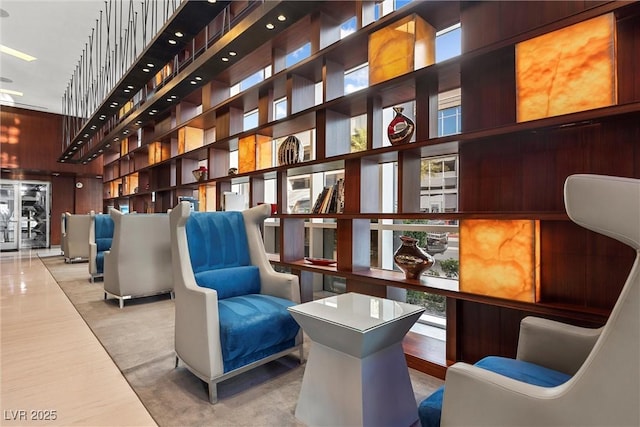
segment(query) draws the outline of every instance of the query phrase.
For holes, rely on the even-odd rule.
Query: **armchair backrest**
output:
[[[209,270],[233,267],[247,266],[251,264],[244,221],[241,212],[193,212],[185,224],[191,262],[194,273]]]
[[[93,214],[93,227],[90,228],[90,241],[96,244],[98,252],[102,252],[110,249],[113,237],[114,227],[114,222],[109,214]]]
[[[565,183],[565,202],[568,215],[576,223],[586,228],[616,239],[632,247],[636,252],[636,258],[623,288],[603,330],[589,355],[574,377],[562,386],[575,391],[590,409],[584,411],[584,421],[598,422],[598,418],[602,418],[601,408],[607,408],[606,412],[610,425],[626,425],[636,423],[639,418],[640,386],[640,189],[640,180],[627,178],[581,174],[570,176]],[[578,420],[576,426],[583,422]]]
[[[89,258],[89,252],[90,216],[87,214],[76,214],[64,213],[64,229],[63,242],[64,246],[63,250],[66,257],[71,259],[76,258]]]
[[[110,249],[108,266],[105,263],[105,275],[104,286],[105,290],[116,295],[122,295],[126,294],[139,295],[151,294],[173,288],[173,280],[171,262],[171,243],[168,214],[122,214],[119,210],[111,209],[110,214],[114,224],[113,238]]]

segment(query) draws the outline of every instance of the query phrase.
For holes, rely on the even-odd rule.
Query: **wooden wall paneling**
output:
[[[477,60],[473,63],[465,62],[461,63],[461,86],[462,108],[464,112],[462,116],[462,130],[466,132],[516,123],[515,62],[515,48],[509,46]]]
[[[331,110],[325,110],[326,118],[326,131],[324,143],[325,156],[329,157],[349,153],[351,148],[350,127],[350,116]]]
[[[585,258],[585,249],[588,243],[587,231],[573,223],[568,221],[542,221],[540,235],[540,252],[541,256],[540,263],[540,293],[539,298],[541,303],[556,303],[580,306],[586,306],[587,265]]]
[[[640,13],[635,15],[627,16],[617,21],[617,63],[618,103],[621,104],[640,101],[640,82],[637,76],[640,75],[640,50]]]
[[[419,149],[405,150],[398,153],[398,211],[401,213],[413,213],[420,212],[421,171],[421,151]]]
[[[387,297],[386,291],[386,287],[373,284],[366,282],[361,281],[350,278],[348,278],[346,282],[346,292],[355,292],[378,297],[385,298]]]
[[[304,227],[304,219],[298,218],[281,218],[279,230],[281,242],[286,242],[286,245],[280,245],[280,260],[286,262],[304,259],[305,236]]]
[[[638,160],[640,135],[640,112],[630,117],[623,117],[603,123],[598,133],[598,139],[594,139],[589,148],[589,172],[592,173],[636,178],[640,178],[640,164]]]
[[[75,199],[75,205],[74,207],[75,213],[82,214],[90,212],[92,210],[98,212],[102,210],[103,202],[102,197],[103,185],[102,180],[94,178],[88,178],[80,177],[75,180],[82,183],[83,187],[79,189],[74,186],[75,192],[74,201]]]
[[[87,165],[58,163],[57,160],[62,151],[62,116],[55,114],[4,106],[0,110],[0,122],[2,126],[0,130],[0,164],[2,168],[35,171],[48,175],[52,172],[67,173],[81,175],[101,175],[103,169],[101,161],[91,161]]]
[[[586,267],[585,302],[587,307],[609,311],[612,309],[621,291],[630,271],[636,255],[634,250],[625,244],[605,236],[589,231],[587,237],[586,253],[584,260]]]
[[[50,223],[51,221],[50,245],[60,245],[61,241],[61,227],[60,223],[62,214],[66,212],[75,213],[75,204],[74,200],[75,194],[75,178],[71,176],[60,176],[51,176],[51,203],[50,208],[51,214]],[[102,202],[100,199],[100,207]]]
[[[304,110],[313,107],[315,100],[315,82],[312,81],[306,78],[292,73],[287,80],[288,88],[287,92],[288,94],[288,104],[287,102],[288,116]]]
[[[471,1],[462,1],[460,8],[460,17],[461,27],[465,29],[462,32],[462,54],[466,53],[495,42],[499,40],[500,32],[500,2],[489,1],[485,2]]]
[[[483,305],[467,301],[461,301],[458,306],[457,330],[458,354],[457,360],[474,363],[483,357],[490,354],[500,355],[500,308],[496,306]]]
[[[416,111],[415,122],[419,124],[416,128],[416,141],[420,141],[437,137],[438,135],[438,97],[439,87],[437,79],[432,76],[427,76],[416,81],[415,97],[416,105]]]
[[[337,239],[337,269],[340,271],[355,271],[370,270],[370,255],[371,246],[370,242],[371,238],[370,220],[366,219],[339,219],[337,221],[337,229],[336,233]]]
[[[522,200],[522,210],[527,211],[564,211],[563,184],[556,177],[556,167],[555,142],[550,140],[544,134],[534,133],[522,137],[527,140],[527,151],[522,153],[522,181],[523,185]]]

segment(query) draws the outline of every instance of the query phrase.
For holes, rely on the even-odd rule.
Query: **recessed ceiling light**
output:
[[[194,80],[193,80],[189,82],[193,85],[196,85],[198,83]]]
[[[223,57],[220,59],[224,62],[228,62],[229,60],[230,59],[226,57]]]
[[[176,45],[177,43],[177,41],[172,39],[171,39],[167,42],[172,45]]]
[[[196,76],[195,79],[197,81],[201,81],[202,79],[202,77]]]
[[[61,162],[65,162],[65,160],[63,159],[61,160],[59,161]]]
[[[281,14],[282,15],[280,15],[277,17],[278,21],[283,22],[286,20],[286,16],[285,16]]]
[[[167,98],[166,101],[171,102],[174,100],[171,98]]]
[[[127,87],[128,89],[132,89],[135,87],[131,85],[128,85]]]
[[[77,146],[73,146],[72,149],[73,151],[74,149],[74,151],[78,149],[78,147]]]
[[[171,95],[172,100],[173,99],[176,99],[178,97],[175,95]]]
[[[274,25],[272,23],[268,23],[267,25],[266,23],[266,28],[270,30],[274,29]]]
[[[150,70],[147,68],[146,68],[141,69],[145,72],[149,72]]]
[[[152,63],[147,63],[146,65],[151,68],[155,67],[154,66],[154,64]]]
[[[130,93],[130,89],[124,89],[125,94],[126,93]]]
[[[0,45],[0,52],[10,55],[23,60],[29,62],[33,61],[37,59],[36,57],[30,55],[12,48],[2,45]]]
[[[216,0],[208,0],[209,3],[216,3]]]
[[[0,93],[4,93],[6,94],[19,96],[23,96],[23,94],[22,92],[6,89],[0,88]]]
[[[237,54],[238,53],[234,51],[230,51],[229,54],[231,56],[236,56]]]
[[[83,161],[82,164],[85,165],[87,164],[87,161]]]
[[[175,36],[178,37],[182,37],[185,35],[182,32],[178,31],[176,33],[175,31]]]

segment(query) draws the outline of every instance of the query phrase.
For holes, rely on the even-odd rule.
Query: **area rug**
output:
[[[128,300],[121,310],[116,299],[104,299],[103,282],[90,283],[87,263],[65,264],[63,256],[40,258],[111,357],[156,422],[160,426],[262,426],[266,427],[303,426],[294,413],[305,367],[292,355],[279,359],[218,384],[218,402],[214,405],[208,403],[207,385],[182,366],[175,368],[175,354],[173,350],[174,330],[174,304],[168,295]],[[411,379],[417,403],[422,400],[442,384],[441,380],[410,369]],[[304,346],[306,358],[308,338]]]

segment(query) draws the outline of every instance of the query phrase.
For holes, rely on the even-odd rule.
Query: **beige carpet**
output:
[[[175,356],[173,349],[174,304],[168,295],[130,300],[126,302],[124,309],[120,310],[116,299],[104,300],[102,282],[90,283],[87,263],[65,264],[62,256],[41,258],[62,289],[112,358],[159,426],[303,426],[294,415],[304,369],[295,356],[286,357],[225,381],[218,386],[218,403],[211,405],[208,401],[207,386],[182,366],[175,369]],[[440,380],[410,369],[411,378],[417,403],[423,399],[442,384]]]

